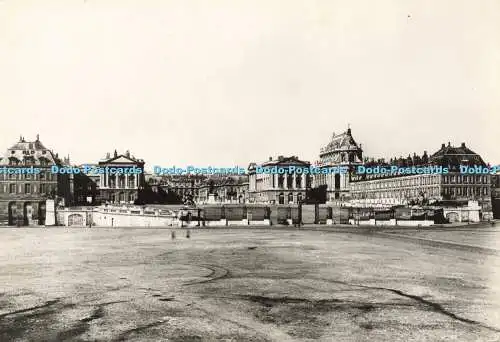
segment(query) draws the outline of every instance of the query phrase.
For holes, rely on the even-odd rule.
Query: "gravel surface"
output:
[[[174,240],[169,229],[93,228],[89,229],[48,228],[0,229],[0,341],[304,341],[311,340],[334,341],[500,341],[500,256],[490,252],[500,242],[500,230],[493,229],[432,231],[421,232],[414,230],[380,232],[299,230],[267,229],[191,229],[188,239],[185,230],[177,229]],[[442,240],[466,244],[472,240],[474,247],[469,250],[438,242]],[[418,238],[439,240],[434,244],[422,244]]]

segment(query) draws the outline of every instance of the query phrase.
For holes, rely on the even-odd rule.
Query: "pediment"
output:
[[[139,163],[135,160],[124,155],[120,155],[120,156],[115,157],[108,160],[103,163],[107,164],[135,164]]]

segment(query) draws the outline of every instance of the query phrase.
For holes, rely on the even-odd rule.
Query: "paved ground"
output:
[[[191,239],[186,239],[185,231],[177,230],[177,238],[172,241],[170,229],[65,229],[0,229],[0,341],[311,341],[500,341],[500,256],[492,252],[496,247],[499,251],[500,228],[485,228],[425,231],[410,230],[379,233],[368,232],[253,229],[221,229],[191,230]],[[453,242],[422,244],[421,239]],[[476,247],[468,251],[459,247],[470,242]]]

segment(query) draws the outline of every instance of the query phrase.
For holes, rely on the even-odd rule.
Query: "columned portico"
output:
[[[144,160],[133,158],[128,152],[119,156],[115,151],[114,157],[105,158],[99,162],[99,167],[111,169],[117,169],[122,168],[128,171],[121,174],[104,174],[100,176],[100,182],[103,186],[100,187],[101,197],[104,201],[111,203],[129,203],[138,198],[139,191],[142,187],[144,170]],[[135,169],[135,173],[131,171]]]

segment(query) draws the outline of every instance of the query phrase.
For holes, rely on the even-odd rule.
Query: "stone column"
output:
[[[283,179],[283,187],[284,189],[288,189],[288,173],[287,175],[286,173],[282,175],[284,176]],[[286,203],[286,200],[285,201]]]
[[[278,187],[278,183],[279,185],[278,180],[278,174],[275,174],[273,175],[274,179],[274,189],[277,189]]]
[[[292,188],[295,189],[296,189],[296,175],[294,172],[292,180]]]

